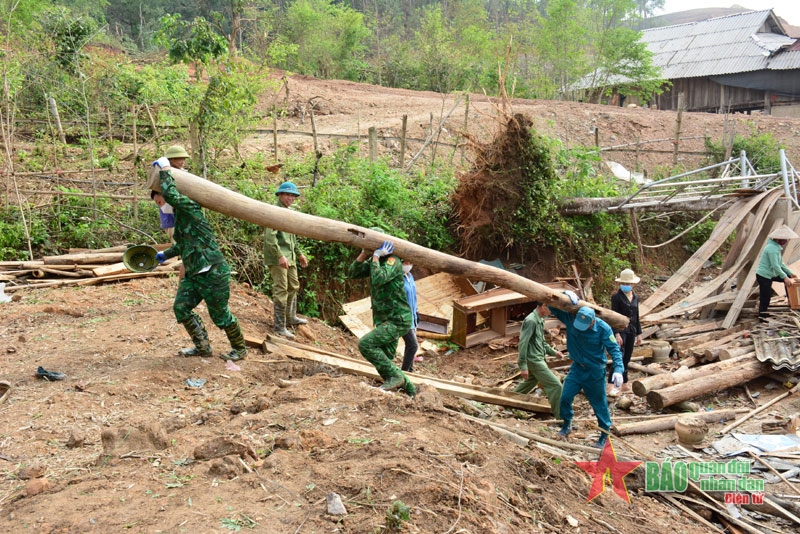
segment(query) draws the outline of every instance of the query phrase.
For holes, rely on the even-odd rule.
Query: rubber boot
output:
[[[287,317],[287,323],[291,326],[299,325],[303,324],[307,324],[307,320],[303,318],[297,316],[297,295],[295,294],[290,297],[288,310]]]
[[[565,422],[562,426],[562,427],[556,434],[557,439],[566,439],[568,435],[572,433],[572,429],[570,424]]]
[[[390,391],[401,387],[405,385],[406,379],[402,374],[398,373],[388,378],[379,388],[386,391]]]
[[[608,438],[608,434],[604,433],[606,432],[601,432],[600,436],[597,441],[594,445],[592,445],[593,448],[602,449],[604,448]]]
[[[404,381],[403,390],[409,397],[413,398],[416,396],[417,390],[413,383],[407,378],[409,377],[404,377]]]
[[[274,330],[276,334],[290,339],[294,339],[295,335],[286,328],[286,308],[278,302],[274,302]]]
[[[236,361],[244,359],[247,351],[245,341],[239,324],[237,320],[234,320],[234,322],[224,329],[232,348],[231,352],[220,356],[224,360]]]
[[[209,338],[201,317],[193,312],[191,317],[185,321],[181,323],[185,328],[194,343],[195,347],[181,349],[180,354],[187,357],[207,357],[212,356],[213,352],[209,342]]]

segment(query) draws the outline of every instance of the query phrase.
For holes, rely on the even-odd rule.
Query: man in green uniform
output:
[[[307,267],[309,261],[299,248],[296,236],[290,233],[266,228],[265,233],[264,255],[265,265],[268,269],[273,282],[274,328],[276,334],[290,338],[295,337],[286,327],[307,323],[306,320],[297,316],[297,296],[299,289],[299,281],[297,267],[298,263],[303,268]],[[277,199],[276,204],[280,207],[289,209],[292,203],[301,195],[293,182],[283,182],[276,192]]]
[[[180,282],[173,306],[175,317],[186,329],[194,343],[194,347],[180,350],[184,356],[211,356],[212,352],[207,332],[201,319],[193,310],[204,299],[209,313],[215,325],[225,331],[232,347],[231,352],[220,356],[223,360],[242,360],[246,354],[246,345],[238,322],[228,308],[230,289],[230,268],[222,255],[211,228],[204,216],[200,205],[178,192],[172,175],[170,162],[165,156],[153,163],[153,167],[159,170],[160,193],[173,208],[175,216],[174,245],[156,255],[160,263],[171,257],[181,256],[186,273]]]
[[[369,277],[372,312],[374,329],[359,340],[359,350],[368,361],[373,364],[384,382],[380,388],[388,391],[402,387],[406,394],[414,396],[417,389],[407,377],[393,362],[399,338],[409,331],[413,322],[404,287],[404,276],[401,259],[393,255],[394,245],[389,241],[384,241],[381,247],[375,250],[371,256],[364,249],[348,269],[347,277],[353,279]],[[372,230],[381,232],[380,228],[372,228]]]
[[[545,341],[544,330],[544,317],[550,316],[550,309],[541,302],[534,302],[535,309],[523,321],[520,335],[519,346],[518,364],[523,381],[513,390],[518,393],[529,393],[539,382],[547,396],[553,415],[556,419],[560,418],[559,406],[562,388],[559,378],[550,370],[545,361],[545,355],[564,357],[563,353],[555,349]]]

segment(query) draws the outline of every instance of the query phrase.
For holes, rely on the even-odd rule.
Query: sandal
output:
[[[36,376],[42,378],[44,378],[49,381],[57,381],[65,379],[66,375],[63,373],[52,371],[46,371],[42,366],[38,367],[35,377]]]

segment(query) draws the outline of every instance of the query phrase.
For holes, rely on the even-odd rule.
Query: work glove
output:
[[[388,241],[384,241],[381,247],[377,249],[373,252],[373,256],[380,257],[386,256],[391,254],[394,250],[394,246],[392,242]]]
[[[164,157],[162,157],[153,162],[152,166],[157,167],[161,169],[169,167],[171,167],[170,163],[168,158]]]
[[[566,290],[562,292],[569,297],[570,301],[573,305],[577,305],[579,303],[579,299],[576,293],[570,290]]]
[[[164,253],[162,252],[158,252],[156,255],[156,259],[159,264],[163,263],[166,259],[166,257]]]
[[[619,389],[622,385],[623,383],[623,375],[620,373],[613,373],[612,376],[612,383],[614,384],[615,388]]]

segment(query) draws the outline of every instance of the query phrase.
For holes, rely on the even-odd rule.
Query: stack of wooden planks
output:
[[[172,258],[152,271],[145,273],[135,273],[127,269],[121,261],[127,245],[103,249],[71,249],[67,254],[55,256],[46,256],[39,260],[23,261],[8,261],[0,262],[0,282],[5,282],[5,293],[12,293],[19,290],[73,285],[84,286],[113,281],[155,276],[168,276],[180,267],[182,263],[178,258]],[[154,248],[162,250],[170,245],[158,245]]]

